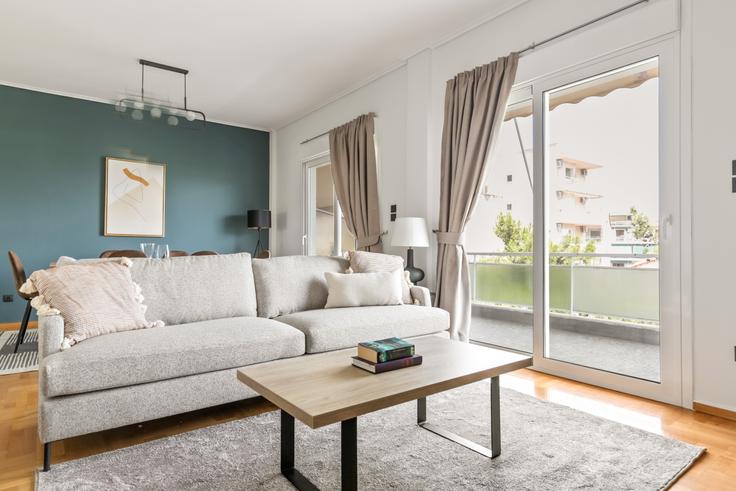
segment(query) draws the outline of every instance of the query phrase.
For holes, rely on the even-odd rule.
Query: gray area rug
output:
[[[19,331],[0,331],[0,375],[3,375],[38,370],[38,356],[37,333],[36,329],[28,329],[24,338],[24,342],[19,347],[18,353],[13,352]]]
[[[416,426],[416,403],[408,403],[358,418],[359,486],[366,490],[385,489],[439,490],[462,489],[542,490],[597,489],[604,490],[654,490],[666,488],[700,456],[704,449],[530,397],[509,389],[503,389],[501,395],[502,417],[502,455],[491,460]],[[294,488],[279,474],[279,412],[270,412],[74,461],[54,465],[48,473],[39,472],[37,482],[39,490],[252,490],[289,490]],[[481,382],[428,398],[428,420],[485,445],[489,445],[489,382]],[[296,464],[298,469],[322,489],[339,489],[339,424],[313,430],[296,421]]]

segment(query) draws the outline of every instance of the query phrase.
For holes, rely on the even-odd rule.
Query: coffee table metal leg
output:
[[[417,421],[419,426],[429,431],[461,445],[467,448],[490,458],[494,458],[500,455],[501,451],[500,420],[500,388],[498,376],[491,378],[490,396],[491,408],[491,447],[490,449],[441,428],[426,421],[426,398],[417,399]]]
[[[353,418],[341,422],[341,486],[343,491],[354,491],[358,489],[357,447],[357,418]]]
[[[491,458],[497,457],[501,452],[501,435],[500,412],[500,385],[498,377],[492,377],[490,386],[491,422]]]
[[[285,411],[281,409],[281,472],[299,491],[318,491],[318,488],[313,484],[295,468],[295,424],[294,417],[289,414]]]

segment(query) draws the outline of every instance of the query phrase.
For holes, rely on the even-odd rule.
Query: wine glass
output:
[[[157,245],[154,243],[141,243],[140,248],[144,255],[148,258],[154,258],[157,252]]]
[[[155,257],[159,259],[169,258],[170,256],[170,252],[168,244],[160,244],[156,246],[156,250]]]

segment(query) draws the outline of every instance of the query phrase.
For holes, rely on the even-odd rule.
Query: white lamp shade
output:
[[[391,245],[397,247],[428,247],[429,243],[426,220],[420,217],[400,217],[395,220],[391,236]]]

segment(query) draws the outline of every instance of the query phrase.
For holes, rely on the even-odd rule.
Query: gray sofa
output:
[[[63,320],[59,315],[39,317],[39,388],[38,431],[45,448],[44,468],[48,470],[51,442],[67,438],[240,400],[256,396],[254,392],[236,379],[236,369],[246,365],[352,347],[361,341],[394,336],[409,338],[446,332],[450,325],[447,312],[430,306],[428,289],[420,287],[410,288],[415,305],[324,309],[328,292],[323,274],[327,271],[342,272],[349,266],[342,258],[294,256],[252,260],[248,253],[216,256],[181,257],[162,260],[135,259],[131,270],[133,278],[142,288],[149,320],[164,320],[166,327],[128,331],[91,338],[62,351]]]

